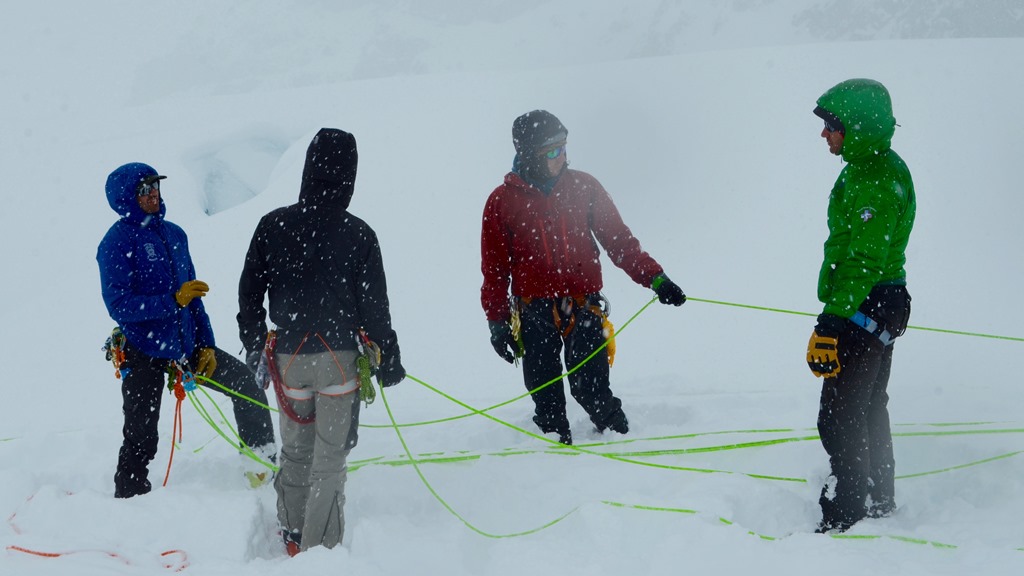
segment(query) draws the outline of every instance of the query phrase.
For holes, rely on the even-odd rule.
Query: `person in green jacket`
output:
[[[850,79],[832,87],[819,98],[814,113],[825,121],[822,134],[832,154],[841,156],[846,163],[832,189],[827,212],[828,235],[818,283],[818,299],[825,305],[809,342],[806,359],[813,374],[823,380],[817,425],[823,446],[830,457],[831,473],[818,500],[823,512],[817,533],[844,532],[864,517],[886,517],[895,510],[894,463],[887,391],[895,339],[905,332],[909,318],[911,298],[906,288],[905,253],[915,218],[916,203],[913,183],[907,165],[890,146],[896,125],[889,93],[881,83],[866,79]]]

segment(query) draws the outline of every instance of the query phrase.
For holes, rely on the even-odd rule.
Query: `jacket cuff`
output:
[[[837,337],[846,328],[847,319],[833,314],[823,313],[817,317],[817,324],[815,328],[815,332],[822,336]]]

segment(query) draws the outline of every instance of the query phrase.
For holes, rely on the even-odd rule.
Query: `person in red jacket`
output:
[[[512,132],[516,153],[512,170],[488,198],[483,215],[481,242],[483,283],[480,295],[496,353],[510,363],[523,356],[525,386],[531,391],[553,380],[553,384],[532,393],[536,411],[533,420],[544,434],[556,433],[560,442],[572,445],[572,435],[567,416],[560,355],[564,346],[565,366],[572,370],[606,341],[603,322],[608,304],[600,292],[603,286],[598,244],[604,248],[612,262],[627,273],[637,284],[654,289],[662,303],[680,306],[687,300],[683,290],[666,276],[661,265],[644,250],[623,221],[609,194],[591,174],[568,168],[566,153],[567,128],[552,113],[537,109],[515,119]],[[630,429],[619,399],[610,391],[608,351],[604,349],[569,375],[570,393],[583,406],[599,433],[608,428],[623,435]]]

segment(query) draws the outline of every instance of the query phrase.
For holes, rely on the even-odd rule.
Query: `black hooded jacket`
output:
[[[271,211],[261,219],[252,237],[239,283],[239,313],[237,317],[241,341],[248,352],[261,350],[267,333],[264,295],[269,293],[270,320],[277,325],[277,351],[281,353],[310,353],[331,350],[356,349],[356,332],[361,328],[381,347],[385,371],[389,366],[400,367],[400,353],[396,334],[391,326],[387,287],[380,248],[375,232],[363,221],[346,211],[353,194],[357,163],[357,152],[355,138],[347,132],[326,128],[319,131],[308,148],[298,203]]]

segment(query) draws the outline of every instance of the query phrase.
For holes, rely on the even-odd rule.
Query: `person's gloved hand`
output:
[[[259,358],[263,355],[263,351],[254,351],[250,352],[246,352],[246,368],[255,375],[256,369],[259,368]]]
[[[206,295],[209,290],[209,286],[205,282],[197,280],[192,280],[183,283],[180,288],[175,294],[175,299],[181,308],[187,307],[192,300],[197,297],[202,297]]]
[[[664,273],[656,275],[651,284],[651,288],[655,291],[661,303],[679,306],[685,303],[686,297],[682,289],[668,278]]]
[[[215,348],[201,348],[198,353],[198,358],[196,372],[197,373],[207,378],[212,378],[214,372],[217,366],[217,362],[215,356]]]
[[[842,371],[838,356],[838,338],[845,326],[846,320],[836,315],[824,313],[818,316],[818,322],[809,340],[806,358],[809,368],[815,376],[828,378],[835,377]]]
[[[378,369],[378,381],[382,387],[391,387],[401,382],[406,376],[406,371],[402,365],[399,357],[391,355],[382,359],[382,364]]]
[[[253,374],[256,382],[263,390],[267,390],[271,383],[271,375],[267,363],[263,361],[264,352],[260,351],[252,351],[246,353],[245,362],[246,366]]]
[[[497,354],[511,364],[515,362],[515,359],[521,355],[519,345],[513,336],[511,327],[507,322],[499,321],[489,321],[488,324],[491,334],[490,339],[492,346]]]

